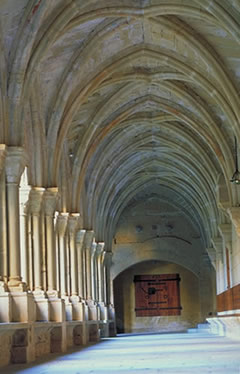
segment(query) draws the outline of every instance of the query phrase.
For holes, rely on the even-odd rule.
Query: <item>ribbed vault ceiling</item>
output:
[[[4,16],[13,1],[6,1],[0,6],[2,27],[9,35],[2,42],[11,65],[11,70],[6,88],[9,98],[9,127],[2,135],[2,139],[13,145],[23,141],[22,122],[26,127],[26,136],[31,150],[35,149],[30,169],[32,184],[53,186],[60,184],[67,193],[61,200],[62,210],[81,211],[84,227],[95,229],[97,237],[110,243],[117,223],[124,209],[135,201],[144,199],[152,194],[171,202],[188,215],[200,230],[206,246],[217,232],[220,214],[218,205],[217,190],[220,177],[227,193],[229,206],[238,204],[237,189],[228,183],[234,170],[233,145],[234,134],[240,139],[240,109],[239,100],[240,78],[240,0],[131,0],[19,1],[12,22],[6,20]],[[13,27],[14,23],[19,22],[19,28]]]

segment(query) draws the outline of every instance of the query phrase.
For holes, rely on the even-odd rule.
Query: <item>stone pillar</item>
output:
[[[92,296],[91,277],[91,251],[92,243],[94,239],[94,232],[92,231],[87,231],[85,237],[84,243],[85,257],[85,265],[86,263],[85,269],[86,289],[86,299],[88,300],[92,300]]]
[[[107,320],[107,310],[106,305],[104,301],[104,286],[105,288],[104,279],[104,264],[106,251],[105,253],[104,250],[105,243],[101,242],[97,244],[96,254],[97,258],[96,257],[97,265],[97,278],[98,298],[98,303],[100,310],[100,320],[104,320],[103,321]]]
[[[217,237],[212,240],[212,243],[215,249],[216,253],[216,278],[217,294],[224,292],[225,288],[224,270],[223,255],[223,242],[221,237]]]
[[[68,222],[68,218],[69,214],[67,213],[62,213],[58,215],[57,224],[58,235],[59,243],[59,249],[60,269],[60,290],[61,296],[64,300],[67,296],[67,292],[66,275],[66,239],[65,235]]]
[[[232,224],[223,224],[219,225],[219,230],[220,234],[222,237],[224,245],[224,251],[223,255],[224,261],[225,281],[225,289],[232,287],[232,265],[231,261],[232,249]]]
[[[96,242],[93,242],[91,248],[91,281],[92,295],[92,299],[96,302],[97,300],[96,293],[96,279],[97,275],[96,272],[96,268],[95,264],[96,264],[95,258],[96,254],[96,249],[97,245]]]
[[[115,316],[115,312],[113,300],[113,285],[111,277],[112,254],[112,252],[108,251],[106,251],[105,256],[105,260],[106,288],[106,303],[108,311],[108,325],[109,323],[108,332],[108,336],[114,336],[116,335]]]
[[[75,213],[77,214],[71,214],[69,217],[68,227],[69,235],[69,240],[70,258],[70,262],[71,266],[70,270],[71,280],[71,296],[78,296],[78,289],[77,268],[77,263],[76,242],[76,231],[78,223],[79,214]]]
[[[6,195],[5,172],[5,165],[6,151],[7,147],[3,144],[0,144],[0,282],[7,282],[8,275],[8,271],[7,244],[7,222],[6,201]],[[2,288],[4,283],[1,283]]]
[[[87,321],[89,317],[88,308],[88,306],[85,299],[84,298],[85,292],[84,292],[86,280],[84,276],[84,270],[83,272],[84,266],[84,250],[83,250],[85,234],[86,234],[86,230],[78,230],[76,234],[76,240],[77,260],[78,284],[78,294],[80,298],[81,306],[81,320],[83,321]]]
[[[85,264],[84,270],[85,274],[84,274],[86,281],[86,300],[88,305],[89,315],[89,319],[92,320],[97,320],[98,317],[97,312],[97,307],[93,300],[92,289],[92,245],[94,241],[94,231],[86,231],[84,242]]]
[[[109,305],[113,304],[112,295],[112,285],[110,272],[112,261],[112,252],[106,251],[105,258],[105,262],[106,280],[106,304]]]
[[[47,294],[51,305],[50,308],[50,320],[60,322],[65,320],[64,301],[59,298],[59,293],[56,287],[56,246],[54,226],[54,217],[55,213],[58,194],[58,188],[48,188],[45,192],[43,198],[44,205],[45,223],[46,246],[47,278]]]
[[[12,318],[12,300],[8,291],[7,285],[8,277],[8,264],[7,241],[7,223],[6,200],[6,195],[5,172],[5,160],[7,147],[3,144],[0,144],[0,322],[10,322]]]
[[[21,175],[23,171],[26,164],[26,155],[22,147],[10,147],[7,149],[6,164],[7,195],[8,217],[7,227],[8,231],[9,259],[9,287],[18,287],[19,291],[26,290],[26,285],[21,282],[20,257],[20,232],[19,209],[19,186]]]
[[[85,317],[85,311],[79,296],[78,283],[78,264],[77,262],[78,258],[77,254],[76,237],[76,232],[79,221],[80,214],[76,213],[72,213],[69,217],[68,229],[69,237],[70,262],[70,266],[71,288],[71,295],[70,299],[72,303],[72,316],[73,320],[83,320]]]
[[[78,274],[78,283],[79,295],[81,299],[84,299],[84,286],[83,267],[83,247],[84,239],[86,232],[86,230],[79,230],[76,235],[77,256]]]
[[[101,288],[103,280],[101,279],[103,278],[102,271],[102,256],[104,249],[105,243],[101,242],[99,242],[98,244],[97,242],[96,255],[96,259],[97,277],[97,299],[99,303],[103,301],[102,288]]]
[[[41,267],[43,256],[42,248],[41,213],[42,209],[43,197],[45,192],[45,188],[37,187],[32,187],[30,192],[29,207],[29,212],[31,216],[31,225],[32,229],[31,233],[32,239],[32,251],[33,273],[33,293],[36,304],[36,321],[49,321],[50,317],[50,309],[48,300],[43,286],[42,267]]]
[[[28,246],[28,205],[29,195],[31,188],[28,184],[27,177],[25,171],[22,177],[21,176],[20,191],[19,189],[20,195],[20,247],[21,269],[21,275],[23,282],[30,286],[29,277],[29,264],[28,257],[29,259]]]
[[[46,237],[47,259],[47,293],[50,298],[58,298],[58,293],[56,289],[56,252],[55,243],[54,220],[54,213],[55,213],[58,194],[58,188],[47,188],[44,194],[44,207],[45,219]]]
[[[35,320],[35,306],[32,295],[26,292],[27,290],[26,284],[22,282],[20,264],[20,242],[19,197],[19,185],[21,176],[27,161],[24,149],[20,147],[7,147],[6,164],[7,199],[8,212],[7,217],[8,244],[9,252],[9,279],[8,286],[13,300],[12,317],[12,322],[27,322]]]
[[[71,322],[72,318],[72,304],[71,304],[68,292],[67,279],[67,254],[68,248],[67,237],[66,232],[67,234],[67,229],[69,213],[61,213],[60,215],[59,213],[57,220],[58,242],[60,266],[59,272],[60,280],[59,278],[60,287],[60,291],[61,297],[65,302],[65,306],[66,320]]]
[[[41,292],[42,294],[43,286],[42,281],[41,264],[42,260],[41,245],[41,225],[40,216],[42,205],[43,196],[45,189],[38,187],[33,187],[30,193],[29,207],[29,211],[31,215],[32,221],[32,235],[33,257],[34,279],[34,293]]]

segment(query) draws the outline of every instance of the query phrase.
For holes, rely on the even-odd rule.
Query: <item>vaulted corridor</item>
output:
[[[36,362],[34,366],[28,365],[15,365],[4,370],[4,374],[16,373],[27,374],[32,374],[36,373],[40,374],[55,373],[79,374],[92,373],[100,374],[113,373],[147,373],[152,374],[156,373],[173,374],[188,373],[235,374],[240,374],[240,343],[226,338],[213,335],[204,332],[202,333],[160,334],[129,335],[125,334],[121,335],[117,338],[106,338],[99,343],[63,356],[49,356],[49,361]]]

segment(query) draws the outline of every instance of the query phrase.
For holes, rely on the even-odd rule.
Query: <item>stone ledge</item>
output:
[[[221,336],[225,336],[231,338],[235,340],[240,340],[240,316],[237,316],[226,315],[219,317],[221,316],[206,319],[210,325],[210,332]]]

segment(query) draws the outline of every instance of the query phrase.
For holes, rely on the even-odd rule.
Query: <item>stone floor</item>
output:
[[[127,373],[147,373],[151,374],[158,373],[170,374],[177,373],[192,374],[196,373],[201,374],[208,373],[215,374],[240,374],[240,343],[227,338],[210,335],[206,333],[183,333],[181,334],[155,334],[129,335],[123,334],[116,338],[111,338],[105,339],[98,344],[94,345],[60,356],[52,355],[47,358],[32,365],[12,365],[4,369],[0,372],[6,374],[14,373],[35,374],[60,373],[69,374],[102,373],[106,374]]]

